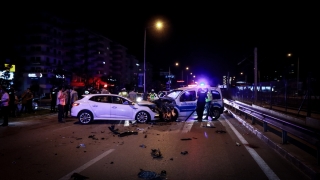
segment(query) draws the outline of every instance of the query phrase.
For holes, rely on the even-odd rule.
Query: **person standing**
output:
[[[57,94],[58,92],[56,87],[53,87],[50,92],[50,101],[51,99],[50,106],[50,112],[56,112],[56,108]]]
[[[205,109],[205,99],[207,95],[207,91],[205,91],[201,88],[199,88],[197,94],[197,103],[196,112],[198,117],[195,119],[199,121],[197,122],[202,122],[204,107]]]
[[[26,108],[27,106],[27,112],[30,113],[34,113],[33,104],[32,106],[34,96],[32,91],[29,89],[29,93],[28,96],[29,94],[27,101]]]
[[[101,94],[110,94],[110,92],[105,88],[107,87],[103,87],[101,90]]]
[[[208,120],[208,116],[210,116],[212,119],[211,113],[210,109],[211,110],[212,95],[212,94],[208,89],[207,91],[207,95],[205,99],[205,108],[207,113],[206,114],[206,118],[205,116],[204,120]]]
[[[129,93],[128,97],[130,97],[128,98],[134,102],[136,102],[137,96],[137,92],[136,94],[134,87]]]
[[[9,94],[10,101],[9,102],[10,114],[12,117],[16,117],[16,113],[17,105],[15,102],[15,92],[14,87],[10,87]]]
[[[23,111],[26,112],[31,112],[32,110],[31,111],[32,107],[32,103],[33,95],[30,89],[31,88],[27,88],[27,90],[23,93],[21,97],[22,99],[22,104],[21,113],[23,113]]]
[[[75,89],[75,87],[73,87],[70,93],[70,110],[69,108],[71,114],[71,112],[72,104],[76,101],[78,100],[78,93]]]
[[[128,94],[125,88],[122,88],[120,93],[119,91],[119,95],[123,97],[128,97]]]
[[[70,93],[71,89],[67,88],[66,89],[64,92],[65,96],[65,100],[64,113],[64,117],[67,118],[68,118],[68,116],[70,109],[70,96],[71,98]]]
[[[59,90],[58,94],[57,95],[57,101],[56,103],[58,107],[58,122],[62,123],[66,122],[63,119],[64,112],[65,100],[66,97],[65,96],[64,89],[65,91],[64,87],[60,87]]]
[[[9,95],[6,91],[6,88],[2,86],[0,86],[1,100],[1,113],[3,117],[3,124],[0,126],[8,126],[8,120],[9,122],[8,118],[10,110],[9,107],[9,99],[10,101]]]
[[[149,95],[150,99],[150,101],[155,101],[153,100],[159,99],[157,94],[155,93],[154,89],[152,89]]]

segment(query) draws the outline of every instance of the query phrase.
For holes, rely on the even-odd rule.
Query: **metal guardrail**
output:
[[[263,124],[263,128],[264,132],[268,132],[268,124],[269,124],[281,130],[282,132],[282,144],[286,144],[288,140],[287,132],[294,136],[302,140],[307,143],[316,147],[316,152],[317,164],[320,165],[320,135],[317,131],[301,125],[296,124],[286,121],[286,119],[281,119],[276,117],[271,114],[266,114],[265,112],[261,112],[253,108],[252,106],[236,101],[224,99],[224,105],[229,108],[235,110],[235,112],[239,111],[240,115],[244,113],[246,120],[250,115],[252,119],[252,124],[255,124],[256,120],[260,120]]]

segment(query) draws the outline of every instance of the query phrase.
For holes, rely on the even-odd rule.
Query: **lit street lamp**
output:
[[[144,85],[143,83],[144,89],[144,93],[146,93],[146,32],[147,28],[148,28],[150,27],[146,27],[144,31],[144,75],[143,73],[144,77]],[[162,22],[158,21],[155,25],[156,28],[159,29],[161,29],[163,25]],[[154,26],[150,26],[153,27],[154,27]]]

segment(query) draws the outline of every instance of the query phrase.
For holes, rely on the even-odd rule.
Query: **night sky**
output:
[[[80,22],[90,29],[99,33],[114,41],[118,42],[128,48],[128,52],[143,62],[143,50],[144,30],[147,26],[146,51],[146,61],[150,62],[157,68],[161,68],[167,71],[170,65],[173,71],[179,71],[188,66],[194,74],[221,78],[229,72],[231,76],[237,76],[242,71],[253,72],[253,63],[254,47],[258,48],[258,68],[262,75],[269,74],[275,69],[282,70],[286,61],[291,60],[286,57],[287,53],[293,53],[292,62],[299,57],[301,76],[310,70],[316,76],[318,67],[314,65],[319,59],[319,12],[316,8],[316,4],[294,3],[287,4],[283,3],[236,3],[227,1],[220,3],[204,1],[206,3],[184,1],[180,3],[169,1],[150,1],[150,3],[131,2],[96,2],[90,1],[80,4],[66,4],[53,1],[53,3],[29,5],[29,7],[51,11],[59,16]],[[161,32],[150,27],[156,19],[162,19],[165,27]],[[12,8],[11,14],[19,15],[33,10],[29,8],[23,10],[22,6]],[[4,22],[13,23],[10,16],[1,11]],[[174,67],[175,61],[180,63],[180,69]]]

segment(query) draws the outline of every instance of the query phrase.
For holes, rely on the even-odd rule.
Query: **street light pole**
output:
[[[144,93],[146,93],[146,29],[145,27],[144,34],[144,74],[143,72],[144,79],[144,84],[143,85],[144,89]]]
[[[168,81],[168,85],[169,89],[168,90],[172,89],[171,88],[171,84],[170,86],[171,83],[170,78],[171,75],[170,70],[170,65],[169,68],[169,72]]]

